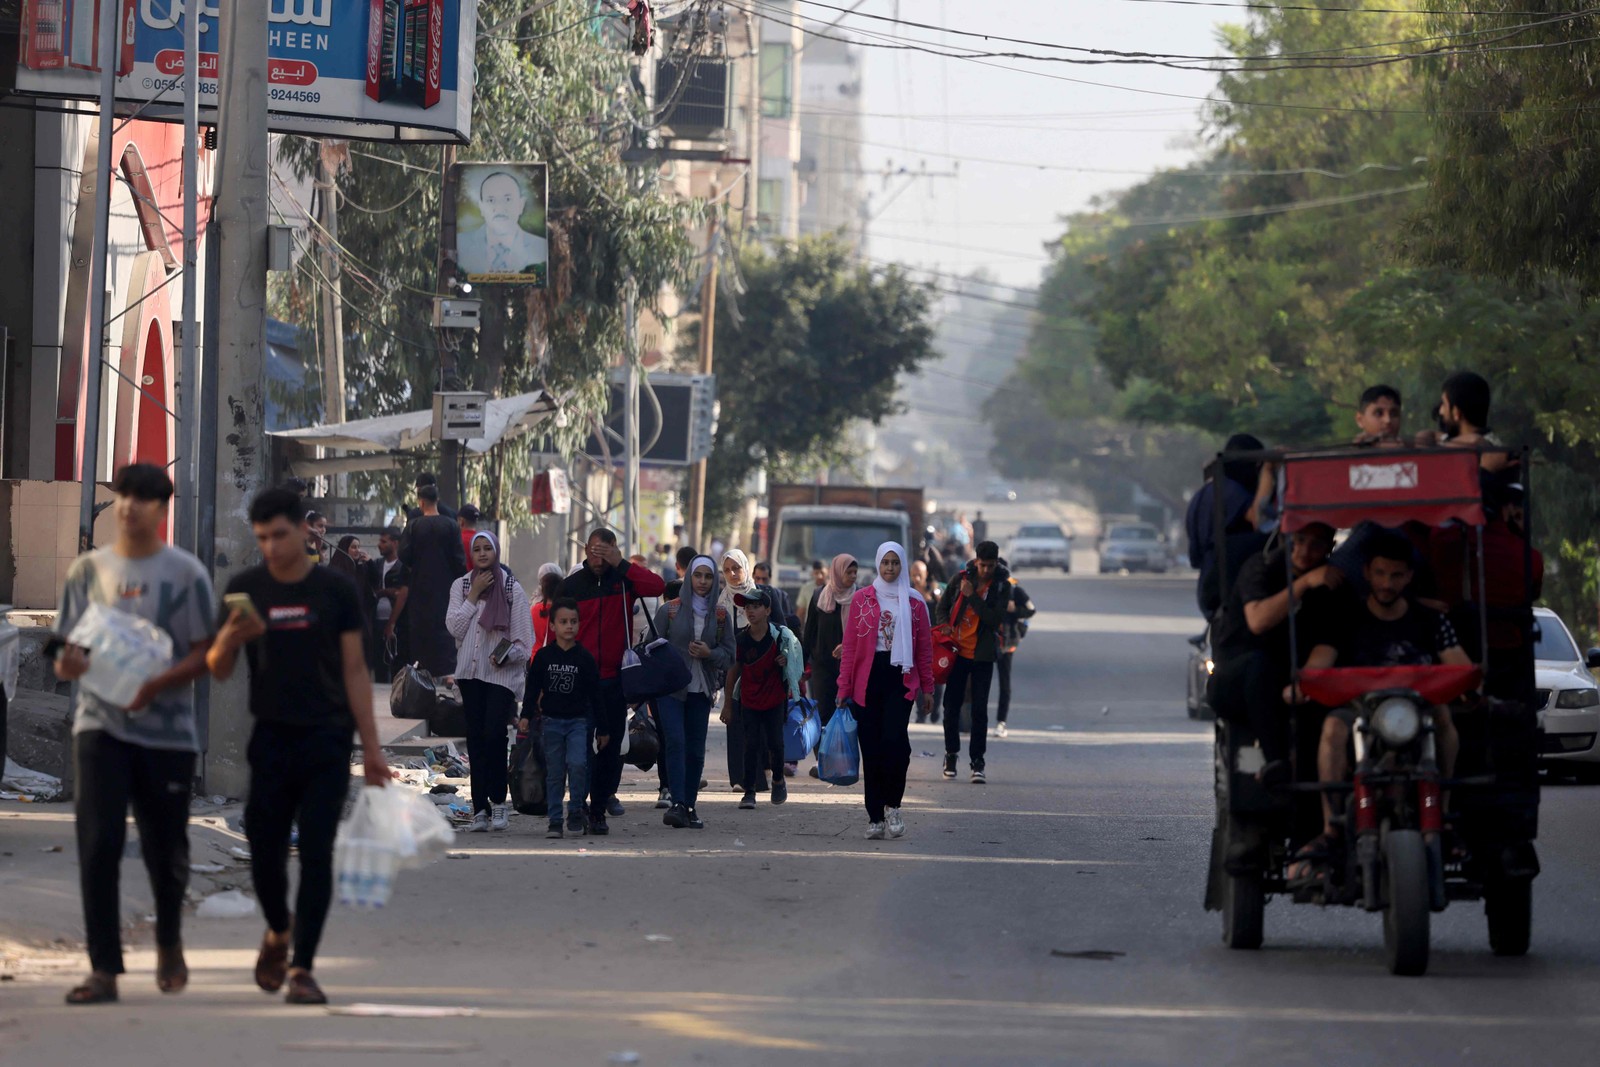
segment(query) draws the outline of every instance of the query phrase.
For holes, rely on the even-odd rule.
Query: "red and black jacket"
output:
[[[620,671],[622,657],[631,642],[634,602],[641,597],[658,597],[664,594],[667,584],[658,574],[625,561],[618,567],[607,567],[598,575],[586,565],[564,579],[559,587],[558,597],[574,599],[578,604],[580,623],[578,642],[596,659],[601,679],[615,678]]]

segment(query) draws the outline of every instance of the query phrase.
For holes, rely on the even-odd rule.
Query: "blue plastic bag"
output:
[[[841,707],[835,711],[823,733],[817,755],[819,779],[836,785],[853,785],[859,780],[860,760],[857,723],[849,707]]]
[[[784,732],[784,757],[786,762],[797,762],[808,758],[816,748],[820,738],[821,726],[815,702],[809,699],[790,700]]]

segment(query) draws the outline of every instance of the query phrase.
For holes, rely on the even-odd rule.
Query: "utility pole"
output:
[[[79,553],[92,549],[100,443],[102,384],[105,372],[106,323],[107,319],[106,264],[112,172],[112,141],[114,137],[114,101],[117,55],[117,35],[120,5],[108,4],[101,5],[97,56],[100,64],[100,85],[96,171],[93,184],[95,211],[92,234],[91,267],[88,296],[89,320],[84,356],[85,415],[81,428],[82,440]]]
[[[198,306],[198,153],[200,145],[198,116],[199,76],[199,13],[186,11],[183,16],[184,56],[184,88],[183,107],[184,151],[182,168],[184,245],[182,290],[183,308],[176,442],[176,494],[175,539],[178,547],[195,552],[198,515],[196,493],[196,462],[198,453],[199,371],[197,349],[200,317]]]
[[[719,265],[718,249],[719,239],[718,227],[719,211],[714,207],[707,224],[706,254],[709,258],[708,271],[701,297],[701,314],[699,372],[708,375],[713,373],[714,332]],[[699,550],[705,551],[709,543],[703,537],[707,466],[708,460],[703,458],[696,462],[691,471],[688,516],[688,535],[691,543]],[[712,182],[711,199],[714,203],[720,194],[718,183]]]
[[[456,160],[456,146],[447,144],[441,147],[440,164],[440,182],[441,194],[439,232],[437,293],[449,293],[453,266],[447,257],[447,250],[454,242],[454,231],[447,221],[452,215],[445,200],[455,195],[454,184],[451,180],[451,170]],[[459,442],[452,440],[441,441],[441,464],[443,468],[438,474],[441,493],[449,492],[452,505],[458,508],[464,503],[459,458]],[[435,388],[442,390],[460,388],[459,370],[456,358],[455,340],[447,329],[439,328],[435,333],[439,362],[439,375]]]
[[[342,292],[341,263],[336,246],[339,238],[337,177],[338,167],[337,152],[338,143],[324,141],[319,147],[319,174],[318,179],[321,264],[324,281],[322,288],[322,332],[323,422],[334,424],[346,422],[346,396],[342,316]]]
[[[268,208],[268,171],[267,78],[268,6],[256,0],[224,0],[221,21],[221,91],[218,118],[219,150],[214,211],[215,240],[220,241],[218,293],[217,405],[205,414],[226,428],[219,441],[215,483],[215,581],[219,587],[245,566],[255,551],[247,513],[249,501],[265,482],[264,381]],[[250,727],[244,671],[228,682],[211,687],[210,747],[206,771],[208,790],[240,796],[247,782],[245,748]]]
[[[626,345],[624,353],[625,382],[624,395],[624,487],[623,494],[625,539],[629,549],[639,552],[638,505],[640,458],[639,409],[640,390],[636,332],[637,324],[637,297],[635,284],[630,278],[625,287],[625,315]]]

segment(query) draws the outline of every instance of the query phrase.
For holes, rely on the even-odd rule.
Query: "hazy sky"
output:
[[[1214,87],[1215,74],[1130,65],[1093,66],[1000,59],[977,61],[939,57],[920,52],[866,48],[863,81],[863,169],[881,174],[886,163],[943,173],[958,169],[958,178],[892,179],[868,178],[875,211],[899,193],[869,227],[869,256],[961,273],[982,267],[1009,285],[1033,285],[1046,259],[1039,244],[1060,232],[1056,216],[1085,207],[1094,195],[1125,187],[1154,169],[1183,163],[1194,155],[1197,102],[1057,80],[1071,78],[1202,97]],[[1115,0],[1034,0],[1006,5],[992,0],[865,0],[859,11],[957,29],[1087,47],[1208,55],[1217,53],[1213,27],[1220,21],[1242,21],[1243,9]],[[875,33],[980,50],[1041,52],[1036,48],[955,36],[846,16],[838,28],[865,42]],[[839,13],[802,1],[797,11],[812,23],[827,23]],[[1134,173],[1111,174],[1039,169],[1038,164]],[[836,7],[850,7],[854,0],[826,0]]]

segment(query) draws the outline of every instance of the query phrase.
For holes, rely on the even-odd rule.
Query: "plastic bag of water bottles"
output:
[[[149,621],[134,614],[90,602],[66,639],[69,643],[89,650],[89,668],[79,681],[83,689],[117,708],[127,708],[145,682],[168,669],[173,659],[173,643],[169,634]]]
[[[453,839],[453,831],[436,806],[425,797],[402,788],[364,786],[348,818],[341,822],[335,846],[336,885],[339,902],[358,907],[383,907],[390,898],[398,871],[419,868],[442,857]]]

